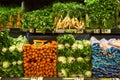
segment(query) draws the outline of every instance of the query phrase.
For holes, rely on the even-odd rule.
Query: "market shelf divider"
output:
[[[86,29],[82,30],[72,29],[59,29],[59,30],[55,32],[56,31],[46,31],[46,33],[73,33],[82,34],[86,33],[91,34],[120,34],[120,29]],[[43,32],[39,29],[32,29],[34,28],[26,29],[22,30],[21,28],[0,28],[0,33],[1,31],[14,32],[28,32],[29,31],[31,33],[41,33]],[[44,32],[44,34],[45,34],[45,33]]]
[[[42,79],[38,77],[36,77],[36,79],[35,78],[27,77],[19,77],[21,78],[17,77],[12,78],[10,77],[2,77],[2,79],[0,80],[116,80],[120,80],[119,78],[73,78],[75,79],[71,78],[44,78]]]

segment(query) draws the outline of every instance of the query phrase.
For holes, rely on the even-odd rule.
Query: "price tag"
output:
[[[91,33],[92,31],[92,29],[87,29],[85,30],[87,33]]]
[[[27,77],[24,77],[20,78],[20,80],[28,80],[32,79]]]
[[[76,33],[76,29],[66,29],[65,32],[68,33]]]
[[[40,29],[36,29],[36,33],[41,33],[41,30]]]
[[[0,31],[5,31],[5,28],[0,28]]]
[[[63,78],[63,80],[76,80],[78,78]]]
[[[84,80],[84,78],[78,78],[75,80]]]
[[[110,78],[100,78],[100,80],[110,80]]]
[[[43,80],[43,77],[38,77],[38,80]]]
[[[78,30],[77,33],[84,33],[84,31],[82,30]]]
[[[11,29],[7,28],[6,31],[10,32],[10,30]]]
[[[94,29],[94,31],[93,29],[94,33],[100,33],[100,29]]]
[[[21,31],[26,32],[29,31],[27,30],[29,29],[25,29]]]
[[[64,33],[66,31],[64,29],[60,29],[55,32],[59,33]]]
[[[38,80],[38,78],[37,77],[33,77],[29,80]]]
[[[101,29],[102,33],[107,33],[107,34],[111,33],[111,29],[102,29],[102,31]]]
[[[34,33],[34,29],[29,29],[30,34],[31,33]]]
[[[120,78],[110,78],[110,80],[120,80]]]

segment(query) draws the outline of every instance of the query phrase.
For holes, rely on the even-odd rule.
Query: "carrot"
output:
[[[19,21],[16,23],[16,26],[21,26],[22,23]]]
[[[56,70],[53,69],[56,69],[57,56],[56,53],[57,55],[56,51],[57,53],[56,47],[57,49],[57,42],[55,41],[50,42],[52,43],[48,42],[49,43],[45,44],[44,43],[46,40],[34,40],[34,42],[40,42],[43,44],[40,44],[37,48],[36,46],[32,44],[33,45],[28,45],[28,44],[23,47],[24,48],[24,52],[23,56],[24,60],[24,66],[25,64],[24,68],[26,69],[23,69],[29,73],[26,73],[23,75],[28,76],[32,76],[36,77],[34,76],[48,77],[52,77],[56,76]],[[25,65],[28,64],[30,65]]]
[[[21,20],[21,16],[20,12],[18,12],[18,16],[17,20],[20,21]]]

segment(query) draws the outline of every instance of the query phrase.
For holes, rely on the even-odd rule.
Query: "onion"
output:
[[[7,50],[7,48],[2,48],[2,52],[4,52],[4,54]]]
[[[64,45],[62,44],[58,44],[58,49],[60,50],[64,49]]]
[[[16,45],[13,45],[9,47],[9,51],[12,52],[14,51],[16,47],[14,46]]]
[[[84,62],[84,59],[82,57],[78,57],[77,60],[79,62]]]
[[[19,60],[17,62],[18,65],[21,65],[23,61]]]
[[[72,47],[73,50],[75,50],[79,47],[78,46],[77,44],[73,44]]]
[[[78,47],[78,49],[82,50],[84,48],[82,44],[79,44]]]
[[[60,56],[59,58],[58,56],[58,61],[63,64],[66,63],[66,58],[64,56]]]
[[[76,60],[75,59],[74,57],[68,57],[68,63],[72,63]]]
[[[67,42],[65,45],[66,48],[69,48],[70,46]]]
[[[13,61],[12,64],[15,65],[17,64],[16,61]]]
[[[3,68],[8,68],[10,65],[11,64],[7,61],[4,61],[3,64]]]
[[[87,40],[83,40],[84,45],[86,46],[90,46],[91,45],[91,41]]]
[[[92,75],[91,71],[86,71],[85,74],[87,77],[91,77]]]

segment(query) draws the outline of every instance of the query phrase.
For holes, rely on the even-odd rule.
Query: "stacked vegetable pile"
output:
[[[12,26],[17,27],[21,26],[21,13],[22,11],[20,7],[15,7],[17,8],[11,7],[7,8],[3,6],[0,5],[0,27],[7,27],[5,26],[10,27],[14,27]]]
[[[85,28],[84,19],[85,9],[84,5],[73,2],[74,3],[56,3],[52,5],[54,6],[49,6],[39,10],[37,10],[30,12],[25,13],[22,17],[22,29],[37,28],[41,30],[42,32],[46,32],[48,30],[53,31],[53,30],[62,28],[63,29],[65,28],[69,29],[67,28],[83,29]]]
[[[92,58],[93,58],[92,61],[93,68],[92,70],[93,76],[98,78],[99,77],[104,77],[108,78],[106,77],[110,78],[113,77],[111,78],[116,77],[120,77],[120,47],[119,43],[120,45],[120,40],[112,39],[108,40],[104,39],[101,39],[100,41],[93,37],[91,38],[92,42],[92,55],[93,53]]]
[[[67,34],[63,36],[59,36],[57,37],[58,41],[58,60],[57,67],[58,73],[58,77],[79,77],[77,76],[82,77],[90,77],[92,76],[91,71],[91,62],[90,64],[91,56],[91,42],[88,40],[75,40],[74,36],[70,34]]]
[[[8,33],[4,32],[5,33],[1,32],[0,33],[0,76],[9,77],[18,77],[23,76],[23,64],[22,66],[23,61],[22,54],[23,50],[22,46],[23,48],[24,43],[28,42],[27,41],[25,37],[20,36],[17,38],[13,38],[8,35]]]
[[[80,30],[78,29],[84,29],[85,27],[84,19],[85,13],[85,6],[82,4],[74,2],[70,2],[72,3],[55,3],[52,8],[53,8],[53,12],[55,13],[55,17],[54,22],[57,26],[56,25],[57,29],[62,29],[60,28],[65,29],[71,29],[72,28]]]
[[[25,73],[24,71],[24,76],[29,77],[56,77],[56,70],[57,54],[57,42],[55,41],[49,42],[45,44],[46,43],[43,43],[47,41],[39,41],[35,40],[35,44],[34,45],[26,44],[24,47],[24,55],[23,53],[24,59],[24,69]],[[37,43],[40,42],[39,44]]]
[[[116,21],[116,18],[115,18],[117,14],[116,14],[118,10],[118,6],[119,4],[118,0],[85,0],[86,10],[88,15],[86,17],[87,20],[86,21],[87,28],[117,28],[115,21]]]

